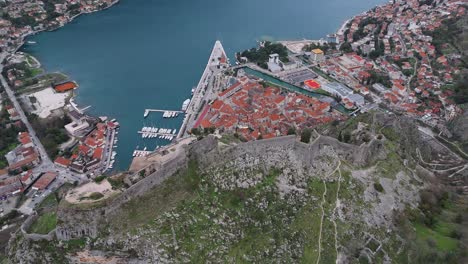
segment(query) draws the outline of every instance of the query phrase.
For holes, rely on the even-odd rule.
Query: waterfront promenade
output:
[[[203,106],[209,102],[209,99],[215,97],[216,95],[212,89],[213,83],[212,79],[223,70],[222,66],[223,62],[219,60],[224,57],[227,61],[227,57],[224,49],[220,41],[216,41],[210,56],[207,64],[200,80],[194,91],[194,93],[190,103],[187,109],[185,117],[181,127],[177,136],[179,138],[186,136],[188,131],[193,127]]]

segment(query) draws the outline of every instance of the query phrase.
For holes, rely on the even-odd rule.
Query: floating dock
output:
[[[154,152],[150,151],[140,150],[135,150],[133,153],[133,157],[145,157],[150,154]]]
[[[141,134],[155,135],[158,136],[171,136],[175,137],[176,135],[177,134],[169,133],[165,133],[151,132],[139,131],[136,133]]]

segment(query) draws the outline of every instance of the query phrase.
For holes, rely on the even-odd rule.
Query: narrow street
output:
[[[14,93],[8,84],[6,80],[2,74],[0,74],[0,79],[1,83],[5,90],[8,96],[19,115],[22,121],[26,127],[29,133],[34,144],[37,148],[43,164],[48,165],[54,165],[48,156],[46,151],[42,144],[39,140],[34,130],[29,122]],[[5,59],[5,55],[3,53],[0,57],[0,73],[3,71],[3,60]]]
[[[27,129],[32,141],[36,148],[41,158],[41,163],[34,168],[33,171],[36,175],[50,171],[58,173],[57,179],[54,181],[45,193],[50,193],[60,187],[64,182],[68,182],[72,183],[76,181],[81,182],[86,181],[87,177],[84,175],[73,173],[61,167],[55,165],[48,155],[44,147],[37,136],[35,131],[27,118],[25,113],[18,101],[13,91],[2,74],[3,68],[3,60],[5,59],[5,55],[3,52],[0,56],[0,78],[1,84],[4,88],[8,96],[19,115],[21,120]],[[40,203],[47,195],[41,195],[34,200],[30,198],[18,209],[25,214],[31,214],[36,205]]]

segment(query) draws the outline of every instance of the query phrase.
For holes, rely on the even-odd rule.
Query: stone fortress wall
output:
[[[21,232],[25,237],[26,238],[35,241],[42,240],[46,240],[51,241],[54,237],[55,229],[46,234],[27,233],[31,225],[36,221],[38,217],[38,213],[33,213],[23,222],[20,228]]]
[[[313,167],[318,156],[323,154],[326,149],[333,149],[334,153],[341,158],[357,164],[367,164],[371,158],[381,156],[378,152],[380,142],[371,142],[361,146],[356,146],[343,143],[331,137],[319,136],[316,140],[309,144],[298,142],[296,136],[288,136],[243,143],[234,146],[218,147],[218,140],[211,136],[187,146],[186,150],[164,164],[158,166],[155,171],[127,189],[117,197],[111,200],[103,207],[89,209],[61,208],[58,215],[60,222],[57,227],[56,232],[57,239],[66,240],[87,236],[94,238],[98,235],[99,226],[106,222],[106,219],[114,217],[119,208],[131,199],[142,195],[161,183],[178,171],[186,168],[191,158],[196,158],[200,168],[211,168],[236,163],[242,163],[243,157],[248,157],[251,166],[263,166],[265,171],[273,167],[282,167],[293,162],[298,171],[307,170]],[[242,168],[242,164],[236,164]]]

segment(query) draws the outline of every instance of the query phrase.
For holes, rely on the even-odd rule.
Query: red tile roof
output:
[[[54,162],[54,163],[67,167],[71,164],[71,161],[70,160],[63,157],[57,157]]]
[[[9,168],[12,170],[16,170],[22,168],[24,166],[26,166],[35,161],[38,159],[38,156],[35,152],[34,154],[16,163],[11,165]]]
[[[20,179],[23,183],[27,181],[27,180],[31,178],[32,174],[32,170],[28,170],[26,173],[22,174],[21,179]]]
[[[48,172],[43,175],[33,184],[33,188],[35,188],[41,190],[45,189],[46,188],[51,184],[53,180],[55,180],[58,175],[58,173],[52,172]]]
[[[66,82],[55,86],[54,89],[58,92],[63,92],[74,89],[77,87],[76,83],[72,82]]]
[[[80,145],[79,148],[79,152],[86,155],[89,153],[90,148],[88,146],[84,145]]]
[[[212,105],[212,107],[211,105],[212,109],[218,110],[222,107],[224,103],[220,100],[215,100]]]
[[[103,149],[104,148],[99,147],[95,149],[93,155],[93,159],[102,159]]]
[[[20,141],[22,145],[24,145],[28,144],[32,142],[30,137],[29,134],[30,133],[24,132],[20,132],[19,135],[19,141]]]
[[[208,111],[210,108],[210,106],[209,105],[205,105],[205,106],[202,112],[197,121],[193,127],[194,128],[198,128],[200,125],[202,121],[208,112]]]
[[[240,85],[242,84],[239,82],[237,82],[230,87],[218,95],[221,97],[225,96],[226,94],[235,89]]]

